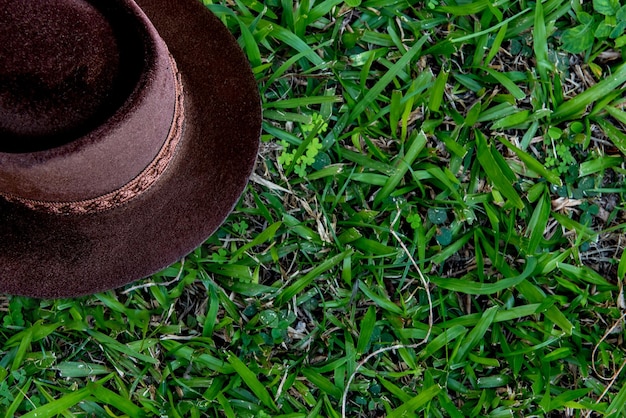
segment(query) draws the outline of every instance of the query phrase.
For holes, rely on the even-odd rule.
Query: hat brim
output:
[[[257,155],[261,123],[261,110],[258,89],[247,60],[234,38],[217,18],[197,0],[136,0],[164,40],[176,62],[182,77],[185,95],[185,125],[182,138],[173,160],[157,183],[139,196],[120,206],[103,212],[85,215],[56,215],[28,209],[21,205],[0,200],[0,293],[46,298],[73,297],[119,287],[152,274],[175,262],[203,243],[221,224],[235,205],[246,185]]]

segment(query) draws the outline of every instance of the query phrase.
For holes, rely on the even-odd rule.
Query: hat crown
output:
[[[129,184],[154,162],[170,136],[174,121],[179,86],[175,63],[158,32],[133,0],[0,0],[0,195],[9,198],[65,205],[99,198],[117,191]]]
[[[72,141],[100,124],[114,113],[132,92],[143,70],[143,53],[142,36],[137,36],[137,26],[124,21],[124,15],[115,9],[115,2],[75,0],[1,0],[0,16],[0,152],[31,152],[52,148]]]

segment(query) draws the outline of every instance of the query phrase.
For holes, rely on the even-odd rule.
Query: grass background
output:
[[[207,4],[239,40],[255,71],[263,101],[264,117],[261,151],[252,181],[232,215],[213,237],[182,261],[148,279],[121,289],[79,299],[55,300],[0,296],[0,416],[335,417],[620,416],[626,399],[624,333],[624,184],[626,141],[624,30],[626,11],[617,1],[497,1],[309,0],[236,0]]]

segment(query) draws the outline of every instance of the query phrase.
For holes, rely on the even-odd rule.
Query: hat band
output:
[[[140,195],[154,185],[165,171],[173,157],[182,136],[184,117],[184,98],[182,80],[173,57],[169,54],[174,81],[175,95],[174,114],[171,126],[166,139],[158,153],[149,165],[133,179],[121,187],[109,193],[93,198],[77,201],[46,201],[26,199],[10,194],[0,193],[8,201],[20,203],[31,209],[57,214],[85,214],[105,211],[116,207]]]

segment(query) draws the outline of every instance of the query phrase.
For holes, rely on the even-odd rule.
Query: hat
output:
[[[261,114],[259,92],[246,57],[226,27],[197,0],[0,0],[0,293],[50,298],[79,296],[118,287],[161,270],[195,249],[220,226],[243,192],[255,161],[259,143]]]

